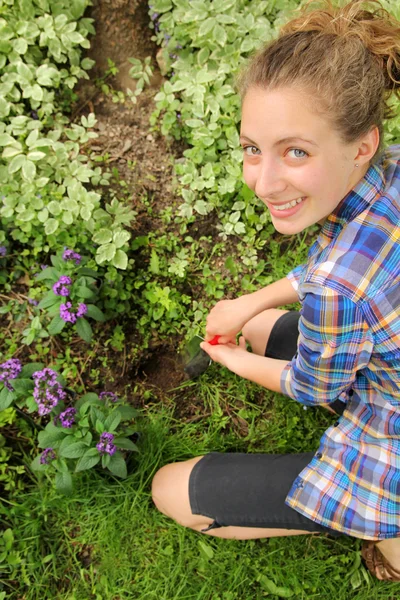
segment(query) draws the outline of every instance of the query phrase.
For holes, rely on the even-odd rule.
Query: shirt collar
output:
[[[331,239],[336,237],[344,226],[354,219],[371,205],[382,192],[385,186],[385,178],[383,166],[383,158],[375,164],[371,165],[365,175],[360,181],[343,199],[332,213],[327,218],[321,230],[321,234]]]

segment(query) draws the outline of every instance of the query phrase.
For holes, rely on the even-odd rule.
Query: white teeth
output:
[[[304,198],[300,198],[296,200],[293,200],[283,205],[275,205],[274,208],[279,211],[286,210],[295,206],[301,202],[302,202]]]

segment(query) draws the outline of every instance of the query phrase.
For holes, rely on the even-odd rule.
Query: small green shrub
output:
[[[91,0],[37,0],[10,1],[1,9],[0,24],[0,145],[3,149],[0,164],[0,182],[2,189],[0,208],[1,223],[8,238],[31,246],[35,254],[65,245],[73,247],[78,243],[90,246],[91,241],[99,245],[94,255],[98,264],[109,263],[119,269],[127,269],[128,259],[126,252],[131,234],[123,227],[132,221],[136,213],[123,207],[115,196],[104,208],[101,194],[89,188],[101,185],[108,185],[111,175],[92,163],[82,151],[85,144],[98,135],[91,130],[96,122],[95,115],[81,116],[80,124],[72,123],[59,110],[65,110],[65,100],[79,78],[88,78],[87,70],[95,63],[90,58],[81,58],[81,51],[90,47],[88,36],[94,33],[92,19],[82,17]]]

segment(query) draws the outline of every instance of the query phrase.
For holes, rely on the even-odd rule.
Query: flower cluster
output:
[[[118,396],[114,393],[110,391],[104,391],[99,394],[99,399],[103,401],[109,400],[113,403],[117,402],[118,400]]]
[[[77,266],[80,264],[82,258],[80,254],[77,253],[70,249],[66,248],[63,253],[62,257],[64,261],[74,261]]]
[[[101,434],[99,443],[97,443],[96,447],[100,454],[104,455],[105,454],[113,455],[116,451],[116,446],[112,443],[114,439],[114,435],[107,432]]]
[[[53,286],[52,288],[55,295],[67,297],[68,296],[70,291],[68,286],[70,286],[72,282],[71,278],[67,276],[64,275],[60,277],[60,278]]]
[[[9,391],[14,391],[9,381],[17,378],[20,373],[22,369],[22,365],[19,359],[9,359],[0,365],[0,381],[2,381],[4,385]]]
[[[56,372],[49,368],[44,368],[43,370],[35,372],[32,376],[35,382],[35,385],[33,395],[35,400],[38,405],[38,411],[40,416],[50,413],[55,406],[61,401],[65,400],[66,395],[59,382],[55,381],[58,376]]]
[[[49,462],[55,459],[56,455],[55,451],[51,448],[46,448],[42,453],[40,459],[40,464],[49,464]]]
[[[72,426],[75,422],[75,416],[77,412],[76,408],[70,407],[72,408],[67,408],[65,411],[61,412],[59,416],[54,419],[55,423],[60,422],[61,426],[67,428],[71,428]]]
[[[79,304],[78,308],[76,313],[71,310],[72,306],[72,302],[67,302],[60,305],[60,316],[65,322],[69,322],[73,324],[77,322],[77,318],[82,317],[86,314],[87,310],[88,310],[86,304],[82,303]]]

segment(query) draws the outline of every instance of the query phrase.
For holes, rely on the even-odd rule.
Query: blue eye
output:
[[[307,157],[308,155],[308,153],[298,148],[293,148],[288,151],[288,155],[291,152],[295,153],[293,157],[292,155],[293,158],[298,158],[298,159]]]
[[[248,156],[255,156],[261,153],[259,149],[257,147],[248,145],[250,146],[248,146],[243,147],[243,149],[244,153]]]

